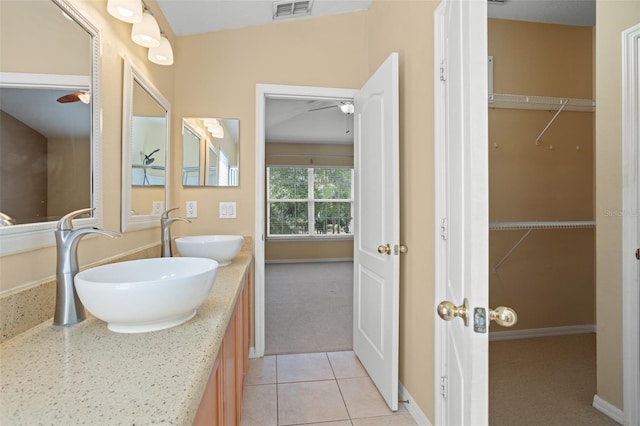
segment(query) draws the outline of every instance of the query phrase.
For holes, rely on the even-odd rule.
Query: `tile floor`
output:
[[[249,361],[242,408],[241,426],[272,426],[289,425],[356,426],[406,426],[417,425],[401,402],[398,412],[391,412],[369,377],[352,351],[283,355],[275,355]]]

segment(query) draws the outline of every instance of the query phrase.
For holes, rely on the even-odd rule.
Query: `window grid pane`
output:
[[[317,169],[302,167],[267,167],[268,185],[268,235],[295,236],[352,235],[352,186],[353,171],[349,168],[321,168]]]
[[[304,235],[308,234],[308,202],[270,202],[270,212],[269,235]]]

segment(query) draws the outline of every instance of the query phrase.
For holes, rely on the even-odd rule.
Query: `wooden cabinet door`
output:
[[[194,422],[194,426],[203,426],[222,425],[222,399],[220,358],[218,358],[215,363],[205,390]]]
[[[236,311],[233,315],[226,332],[222,345],[222,361],[223,365],[222,369],[223,415],[224,422],[221,424],[231,426],[239,423],[236,408],[237,403],[236,398],[236,327],[237,323],[236,318]]]

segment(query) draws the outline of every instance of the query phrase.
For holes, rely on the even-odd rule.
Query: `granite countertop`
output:
[[[244,276],[251,264],[251,251],[246,243],[241,252],[230,265],[218,269],[216,280],[210,295],[193,319],[177,327],[149,333],[135,334],[120,334],[109,331],[104,322],[90,316],[85,322],[69,327],[53,327],[50,320],[31,329],[0,345],[0,425],[68,425],[77,424],[100,425],[143,425],[156,424],[191,425],[194,418],[241,288]]]

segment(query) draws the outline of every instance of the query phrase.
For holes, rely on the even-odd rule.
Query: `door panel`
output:
[[[392,53],[354,98],[354,178],[355,205],[354,262],[354,351],[391,409],[395,411],[398,407],[399,260],[396,254],[378,253],[378,245],[399,245],[399,177],[398,154],[399,150],[398,89],[398,54]]]
[[[436,11],[436,117],[435,122],[436,224],[440,237],[436,242],[436,302],[450,301],[459,306],[468,298],[468,326],[460,317],[445,323],[436,314],[436,364],[435,368],[437,384],[436,425],[486,425],[488,421],[488,330],[474,332],[474,308],[482,309],[488,322],[488,182],[487,58],[486,2],[455,0],[443,0]]]

